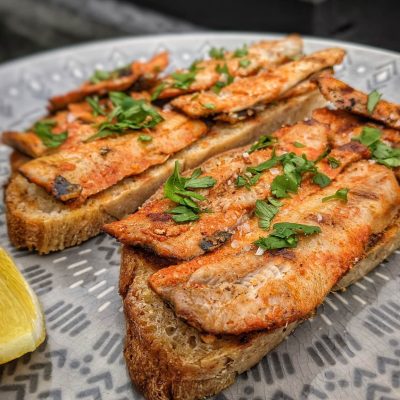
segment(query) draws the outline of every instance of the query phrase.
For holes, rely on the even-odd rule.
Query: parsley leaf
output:
[[[380,140],[381,136],[381,131],[376,128],[365,126],[359,137],[354,137],[353,140],[359,141],[370,149],[372,157],[377,162],[390,168],[399,167],[400,165],[400,148],[394,148],[388,145]]]
[[[217,95],[221,90],[222,88],[233,83],[234,79],[234,78],[230,73],[227,65],[226,62],[223,66],[219,65],[216,66],[216,72],[222,75],[222,80],[220,80],[211,88]]]
[[[175,72],[171,74],[171,76],[174,80],[173,87],[185,90],[189,89],[192,83],[195,81],[197,73],[200,70],[197,66],[197,62],[192,63],[192,64],[187,72]]]
[[[244,44],[243,47],[236,49],[233,54],[233,57],[239,58],[248,55],[248,49],[247,44]]]
[[[271,192],[275,197],[280,198],[285,198],[290,197],[288,193],[297,193],[299,185],[296,179],[289,175],[284,174],[276,176],[272,182],[271,187]]]
[[[111,73],[107,71],[100,70],[96,70],[93,74],[89,79],[90,82],[94,84],[101,83],[99,82],[107,80],[111,79]]]
[[[138,137],[138,139],[139,141],[144,142],[151,142],[153,140],[152,136],[144,134],[143,134]]]
[[[298,242],[298,235],[310,235],[322,232],[321,231],[320,227],[316,226],[299,224],[295,223],[281,222],[283,223],[274,224],[272,233],[267,237],[260,237],[257,241],[253,242],[258,246],[265,250],[269,250],[285,248],[293,248],[297,246]]]
[[[259,227],[265,230],[269,229],[272,220],[278,212],[281,205],[281,203],[273,198],[269,198],[267,201],[261,200],[257,200],[256,203],[255,215],[259,218]]]
[[[381,136],[381,132],[379,129],[367,126],[362,129],[360,136],[354,137],[352,139],[360,142],[364,145],[368,147],[369,147],[379,141]]]
[[[213,110],[217,107],[212,103],[206,103],[201,105],[203,106],[203,107],[210,110]]]
[[[340,161],[333,157],[328,157],[327,160],[329,165],[332,169],[336,169],[337,168],[341,165]]]
[[[241,59],[239,62],[239,66],[242,68],[247,68],[251,63],[251,61],[247,59]]]
[[[100,124],[98,132],[86,140],[88,142],[96,139],[105,137],[116,134],[122,134],[129,130],[137,130],[151,128],[155,126],[163,120],[163,118],[155,108],[154,108],[144,100],[136,100],[124,93],[120,92],[110,92],[109,97],[114,106],[113,110],[107,115],[107,121]]]
[[[93,111],[93,115],[96,116],[102,115],[106,115],[106,114],[104,110],[99,101],[99,97],[98,96],[95,96],[91,97],[86,97],[86,102],[89,104]]]
[[[304,148],[305,146],[305,145],[299,142],[295,141],[294,143],[293,141],[293,145],[297,148]]]
[[[36,123],[33,128],[33,132],[39,137],[44,145],[49,148],[56,148],[65,142],[68,137],[68,132],[66,131],[56,134],[52,133],[52,129],[56,126],[57,122],[52,120],[46,119],[48,120],[43,120]]]
[[[313,182],[322,188],[323,188],[327,186],[331,183],[331,179],[326,175],[320,172],[317,172],[313,177]]]
[[[220,48],[212,47],[209,52],[209,56],[214,59],[220,60],[224,59],[225,51],[226,50],[222,47]]]
[[[157,100],[161,93],[167,86],[167,85],[164,81],[157,86],[156,87],[151,95],[151,101],[153,101]]]
[[[346,202],[348,201],[347,194],[348,196],[349,189],[345,188],[341,188],[335,192],[335,194],[322,198],[322,202],[327,202],[333,200],[340,200]]]
[[[175,222],[182,223],[197,220],[201,212],[205,212],[205,210],[201,210],[196,200],[204,201],[205,197],[195,192],[186,189],[208,188],[213,187],[217,181],[210,176],[200,177],[201,173],[201,168],[195,169],[189,178],[183,177],[180,174],[179,162],[176,160],[173,174],[169,177],[164,186],[164,196],[169,199],[180,205],[168,211],[168,213],[173,214],[172,218]]]
[[[382,96],[377,90],[375,90],[370,93],[369,92],[367,103],[367,109],[370,114],[372,114],[374,110]]]
[[[272,146],[277,140],[276,138],[270,135],[261,135],[258,140],[258,141],[253,144],[247,152],[250,154],[255,151],[258,150]]]

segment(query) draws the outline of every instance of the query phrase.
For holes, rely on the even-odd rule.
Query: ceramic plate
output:
[[[101,399],[106,400],[141,399],[140,394],[131,386],[122,354],[124,334],[124,318],[117,290],[119,266],[119,247],[114,239],[101,235],[79,246],[45,256],[13,249],[8,241],[5,222],[4,206],[0,204],[0,243],[11,253],[26,278],[40,298],[46,317],[48,337],[46,342],[35,352],[0,367],[0,396],[1,400],[46,399],[62,400],[77,399]],[[235,384],[215,398],[219,399],[246,400],[346,399],[387,400],[400,399],[400,251],[345,292],[330,294],[313,318],[303,323],[291,336],[253,368],[240,376]],[[210,33],[121,39],[62,49],[23,59],[0,66],[0,130],[26,128],[37,118],[45,113],[46,100],[52,95],[64,92],[76,86],[96,68],[112,69],[137,58],[146,58],[165,48],[172,54],[172,68],[186,65],[206,54],[211,46],[237,47],[246,42],[275,37],[271,35]],[[309,38],[305,40],[306,53],[332,45],[347,48],[348,55],[343,65],[337,69],[337,74],[352,85],[367,91],[377,89],[389,99],[400,102],[400,57],[396,53],[350,44]],[[3,145],[0,149],[0,184],[4,184],[9,176],[8,151]]]

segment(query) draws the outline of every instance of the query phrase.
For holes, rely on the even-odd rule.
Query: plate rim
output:
[[[225,31],[199,31],[169,34],[162,33],[158,34],[149,34],[130,36],[124,36],[113,38],[87,41],[77,44],[73,44],[43,51],[4,62],[0,64],[0,74],[6,73],[10,69],[21,68],[26,64],[44,62],[58,56],[71,54],[77,51],[94,50],[105,45],[110,46],[131,43],[147,43],[162,39],[163,41],[170,40],[183,43],[195,40],[232,39],[236,37],[246,39],[258,39],[261,35],[268,39],[282,38],[290,33],[259,32]],[[400,52],[354,42],[300,34],[305,43],[326,45],[334,47],[343,46],[355,50],[361,50],[369,52],[388,55],[400,58]]]

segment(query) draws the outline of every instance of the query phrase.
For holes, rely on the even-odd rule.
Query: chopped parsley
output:
[[[215,110],[216,106],[212,103],[206,103],[201,105],[203,106],[203,107],[210,110]]]
[[[192,63],[192,64],[187,72],[175,72],[171,74],[171,78],[172,77],[174,81],[172,87],[180,89],[185,90],[189,89],[192,83],[196,80],[196,76],[199,69],[197,66],[197,62]]]
[[[89,79],[90,82],[94,84],[101,83],[99,82],[107,80],[111,79],[112,75],[110,72],[101,70],[96,70],[93,74]]]
[[[349,189],[345,188],[342,188],[338,190],[332,195],[322,198],[322,202],[327,202],[333,200],[340,200],[346,202],[348,201],[347,194],[348,196]]]
[[[109,97],[114,106],[113,110],[107,115],[107,121],[102,123],[98,127],[98,132],[86,141],[90,141],[116,134],[122,134],[129,130],[136,130],[150,128],[154,127],[163,120],[162,116],[158,113],[159,112],[144,100],[137,100],[122,92],[110,92]]]
[[[297,148],[304,148],[305,146],[305,145],[299,142],[296,141],[292,144]]]
[[[233,54],[233,57],[238,58],[243,57],[248,55],[248,49],[247,44],[245,44],[240,48],[236,49]]]
[[[267,201],[261,200],[257,200],[256,203],[255,214],[259,219],[259,227],[265,230],[269,229],[272,220],[278,212],[279,208],[282,204],[275,199],[270,197]]]
[[[331,183],[331,179],[326,175],[322,173],[318,172],[313,176],[313,182],[322,188],[326,187],[327,186]]]
[[[178,206],[168,211],[168,213],[172,214],[172,219],[176,222],[183,223],[199,219],[199,214],[208,210],[201,210],[198,202],[206,199],[205,197],[189,189],[209,188],[215,186],[216,180],[209,176],[200,177],[202,172],[200,168],[195,169],[189,178],[183,177],[180,174],[179,162],[176,160],[173,174],[169,177],[164,186],[164,196],[177,204]]]
[[[219,65],[216,66],[216,72],[222,75],[222,80],[220,80],[211,88],[217,95],[221,90],[222,88],[233,83],[234,79],[234,78],[230,73],[227,65],[226,62],[223,66]]]
[[[322,232],[321,231],[320,227],[316,226],[285,222],[274,224],[272,233],[267,237],[261,237],[253,243],[265,250],[271,250],[285,248],[293,248],[297,246],[299,240],[298,235],[304,235],[306,236]]]
[[[270,135],[261,135],[256,143],[253,144],[247,152],[250,154],[257,150],[258,150],[269,147],[276,143],[277,139],[274,137]]]
[[[99,97],[98,96],[94,96],[92,97],[86,97],[86,102],[89,104],[93,111],[93,115],[96,116],[102,115],[106,115],[106,113],[99,101]]]
[[[138,140],[142,142],[151,142],[153,139],[154,138],[150,135],[144,134],[140,135],[139,134]]]
[[[370,93],[369,92],[367,103],[367,109],[370,114],[372,114],[374,110],[382,96],[377,90],[375,90]]]
[[[117,68],[111,71],[97,70],[93,73],[89,80],[92,84],[97,84],[103,81],[116,79],[122,76],[131,74],[131,65],[129,64],[122,67]]]
[[[336,169],[337,168],[341,165],[340,161],[333,157],[327,157],[327,160],[329,165],[332,169]]]
[[[33,131],[41,140],[44,145],[49,148],[56,148],[65,142],[68,137],[68,132],[66,131],[56,134],[53,133],[52,130],[57,124],[54,120],[47,119],[37,122],[33,127]]]
[[[318,171],[315,162],[308,160],[304,154],[300,157],[293,153],[285,153],[279,156],[273,154],[270,159],[256,166],[246,168],[245,174],[237,177],[236,184],[237,187],[245,187],[248,189],[257,183],[261,175],[261,173],[280,164],[283,166],[283,174],[275,177],[271,184],[271,193],[278,198],[285,198],[290,197],[290,193],[297,193],[299,187],[301,183],[303,174],[307,172],[313,174],[313,182],[321,187],[327,186],[331,181],[329,177]]]
[[[247,59],[241,59],[239,62],[239,66],[242,68],[247,68],[251,63],[251,61]]]
[[[382,132],[377,128],[365,126],[359,136],[351,138],[360,142],[369,148],[371,152],[372,158],[381,164],[391,168],[398,167],[400,166],[400,148],[394,148],[388,145],[380,140]]]
[[[164,82],[163,82],[156,86],[156,87],[151,95],[151,101],[153,101],[157,100],[161,93],[167,86],[168,85]]]
[[[212,47],[209,52],[209,56],[214,59],[219,60],[225,59],[224,58],[225,54],[225,50],[222,46],[221,48]]]

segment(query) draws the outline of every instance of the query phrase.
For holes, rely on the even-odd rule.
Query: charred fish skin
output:
[[[343,172],[332,185],[307,195],[299,193],[284,206],[276,218],[276,222],[290,221],[300,223],[312,223],[320,227],[321,233],[301,239],[296,249],[289,249],[289,255],[280,251],[266,252],[262,255],[257,255],[253,242],[260,236],[265,236],[269,233],[259,229],[256,218],[250,218],[250,234],[242,236],[237,233],[229,240],[238,242],[234,249],[229,243],[213,252],[186,262],[157,271],[149,280],[150,285],[160,296],[171,304],[178,315],[196,328],[216,334],[240,334],[261,329],[273,329],[309,315],[336,283],[352,266],[356,261],[362,259],[374,235],[380,234],[389,226],[398,213],[400,204],[400,189],[393,171],[383,166],[363,160],[356,162]],[[322,198],[333,193],[342,187],[350,187],[348,202],[321,202]]]

